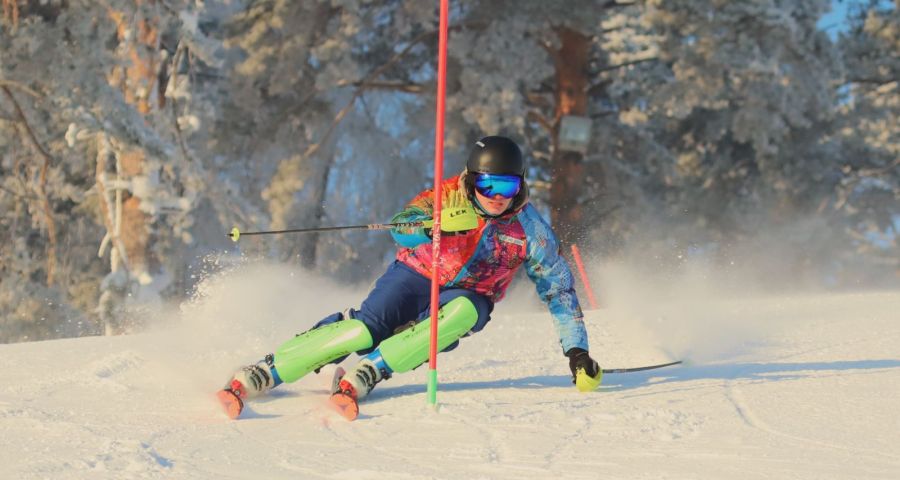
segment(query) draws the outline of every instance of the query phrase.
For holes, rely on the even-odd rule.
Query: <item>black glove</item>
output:
[[[599,366],[597,362],[590,357],[588,352],[580,348],[576,347],[567,351],[565,355],[569,358],[569,364],[573,379],[573,383],[575,383],[576,374],[579,368],[584,369],[585,373],[592,378],[596,378],[599,372]]]

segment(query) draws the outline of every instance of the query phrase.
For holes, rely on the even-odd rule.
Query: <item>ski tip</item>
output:
[[[231,419],[237,419],[240,415],[243,408],[243,403],[241,399],[231,391],[222,389],[218,392],[216,396],[226,415]]]
[[[351,396],[341,392],[332,394],[330,401],[333,408],[348,421],[353,421],[358,417],[359,409],[357,402]]]

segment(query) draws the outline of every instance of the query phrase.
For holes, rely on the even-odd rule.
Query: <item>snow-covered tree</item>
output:
[[[835,102],[830,84],[837,70],[836,58],[830,53],[828,37],[816,29],[816,22],[826,5],[818,1],[781,2],[774,0],[728,2],[708,1],[654,1],[649,16],[665,39],[661,45],[661,54],[671,71],[671,80],[657,89],[652,100],[652,114],[657,117],[668,145],[676,158],[677,181],[694,200],[688,207],[697,222],[722,226],[724,231],[738,231],[736,213],[758,207],[781,209],[805,198],[791,181],[791,174],[798,178],[817,170],[833,168],[817,158],[804,158],[784,148],[813,133],[829,120]]]
[[[900,160],[900,28],[900,5],[885,5],[881,2],[866,2],[851,11],[848,31],[840,35],[838,42],[845,64],[845,75],[839,91],[843,94],[838,110],[837,127],[828,140],[840,149],[841,179],[832,205],[845,219],[846,231],[856,248],[846,252],[846,256],[862,256],[890,267],[896,272],[900,272]],[[851,276],[858,277],[863,273],[852,271]]]
[[[3,217],[23,239],[33,235],[35,241],[18,244],[18,257],[47,258],[43,264],[20,265],[4,277],[4,284],[21,292],[41,284],[51,293],[34,293],[39,303],[68,311],[54,316],[57,325],[76,324],[83,331],[98,331],[96,311],[110,330],[117,329],[115,314],[129,299],[154,298],[166,285],[172,266],[181,262],[167,255],[165,242],[153,241],[156,231],[174,231],[177,244],[192,221],[188,214],[195,194],[186,185],[185,165],[172,157],[176,152],[169,113],[164,110],[158,73],[166,58],[159,41],[171,22],[158,2],[53,2],[19,9],[16,19],[7,19],[0,37],[4,54],[2,77],[3,144],[5,200],[14,204]],[[2,315],[12,323],[38,322],[48,316],[39,309],[21,311],[20,295],[12,294],[1,308],[17,310],[15,315]],[[96,254],[99,248],[101,256],[110,255],[111,269],[107,271]],[[34,219],[28,232],[18,231],[27,217]]]
[[[237,247],[223,235],[235,225],[245,230],[384,222],[418,191],[431,185],[438,25],[436,2],[392,0],[5,1],[0,25],[0,226],[5,237],[0,244],[0,341],[125,330],[137,307],[159,298],[181,299],[192,287],[204,255],[226,252],[277,258],[347,280],[367,281],[394,251],[389,235],[359,232],[245,238]],[[451,1],[445,172],[459,172],[473,140],[488,134],[509,134],[525,147],[533,202],[552,219],[563,240],[616,253],[645,233],[677,255],[692,241],[724,257],[729,246],[769,226],[791,232],[805,250],[790,261],[807,270],[822,256],[845,266],[861,256],[897,269],[898,180],[897,7],[866,0],[855,4],[848,29],[833,41],[815,26],[828,2],[768,0],[529,1]],[[566,114],[590,117],[592,138],[585,152],[565,152],[559,145],[560,122]],[[796,220],[818,214],[812,230]]]

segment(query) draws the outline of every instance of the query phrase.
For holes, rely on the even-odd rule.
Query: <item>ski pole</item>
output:
[[[398,223],[370,224],[363,225],[340,226],[298,229],[293,229],[270,231],[241,232],[238,227],[234,227],[226,236],[237,242],[241,236],[281,234],[288,233],[307,233],[357,229],[362,230],[385,230],[400,227],[416,227],[423,226],[424,222],[402,222]]]

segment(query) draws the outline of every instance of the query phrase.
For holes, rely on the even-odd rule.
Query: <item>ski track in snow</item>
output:
[[[72,339],[0,346],[0,355],[8,377],[0,387],[0,478],[123,479],[137,478],[512,479],[674,479],[689,478],[896,479],[900,470],[900,293],[876,293],[747,300],[740,307],[757,312],[766,333],[752,340],[753,347],[703,362],[653,371],[605,376],[601,392],[580,395],[571,384],[565,358],[559,353],[548,314],[505,314],[499,310],[484,333],[465,339],[457,351],[439,357],[439,410],[425,405],[425,367],[381,384],[361,406],[360,419],[347,423],[326,404],[332,366],[249,404],[244,417],[231,422],[220,413],[211,395],[224,378],[206,378],[253,359],[249,346],[237,354],[222,346],[199,350],[165,332],[121,337]],[[674,349],[650,330],[603,310],[587,313],[592,349],[605,367],[629,367],[670,360],[665,352]]]
[[[734,406],[741,419],[749,426],[766,433],[788,439],[802,446],[809,446],[817,448],[823,448],[839,450],[851,453],[855,455],[861,455],[883,457],[893,460],[900,460],[900,457],[875,451],[850,448],[831,443],[820,441],[791,434],[779,430],[765,422],[761,421],[749,406],[744,398],[744,395],[740,387],[733,382],[729,382],[726,394],[729,400]]]

